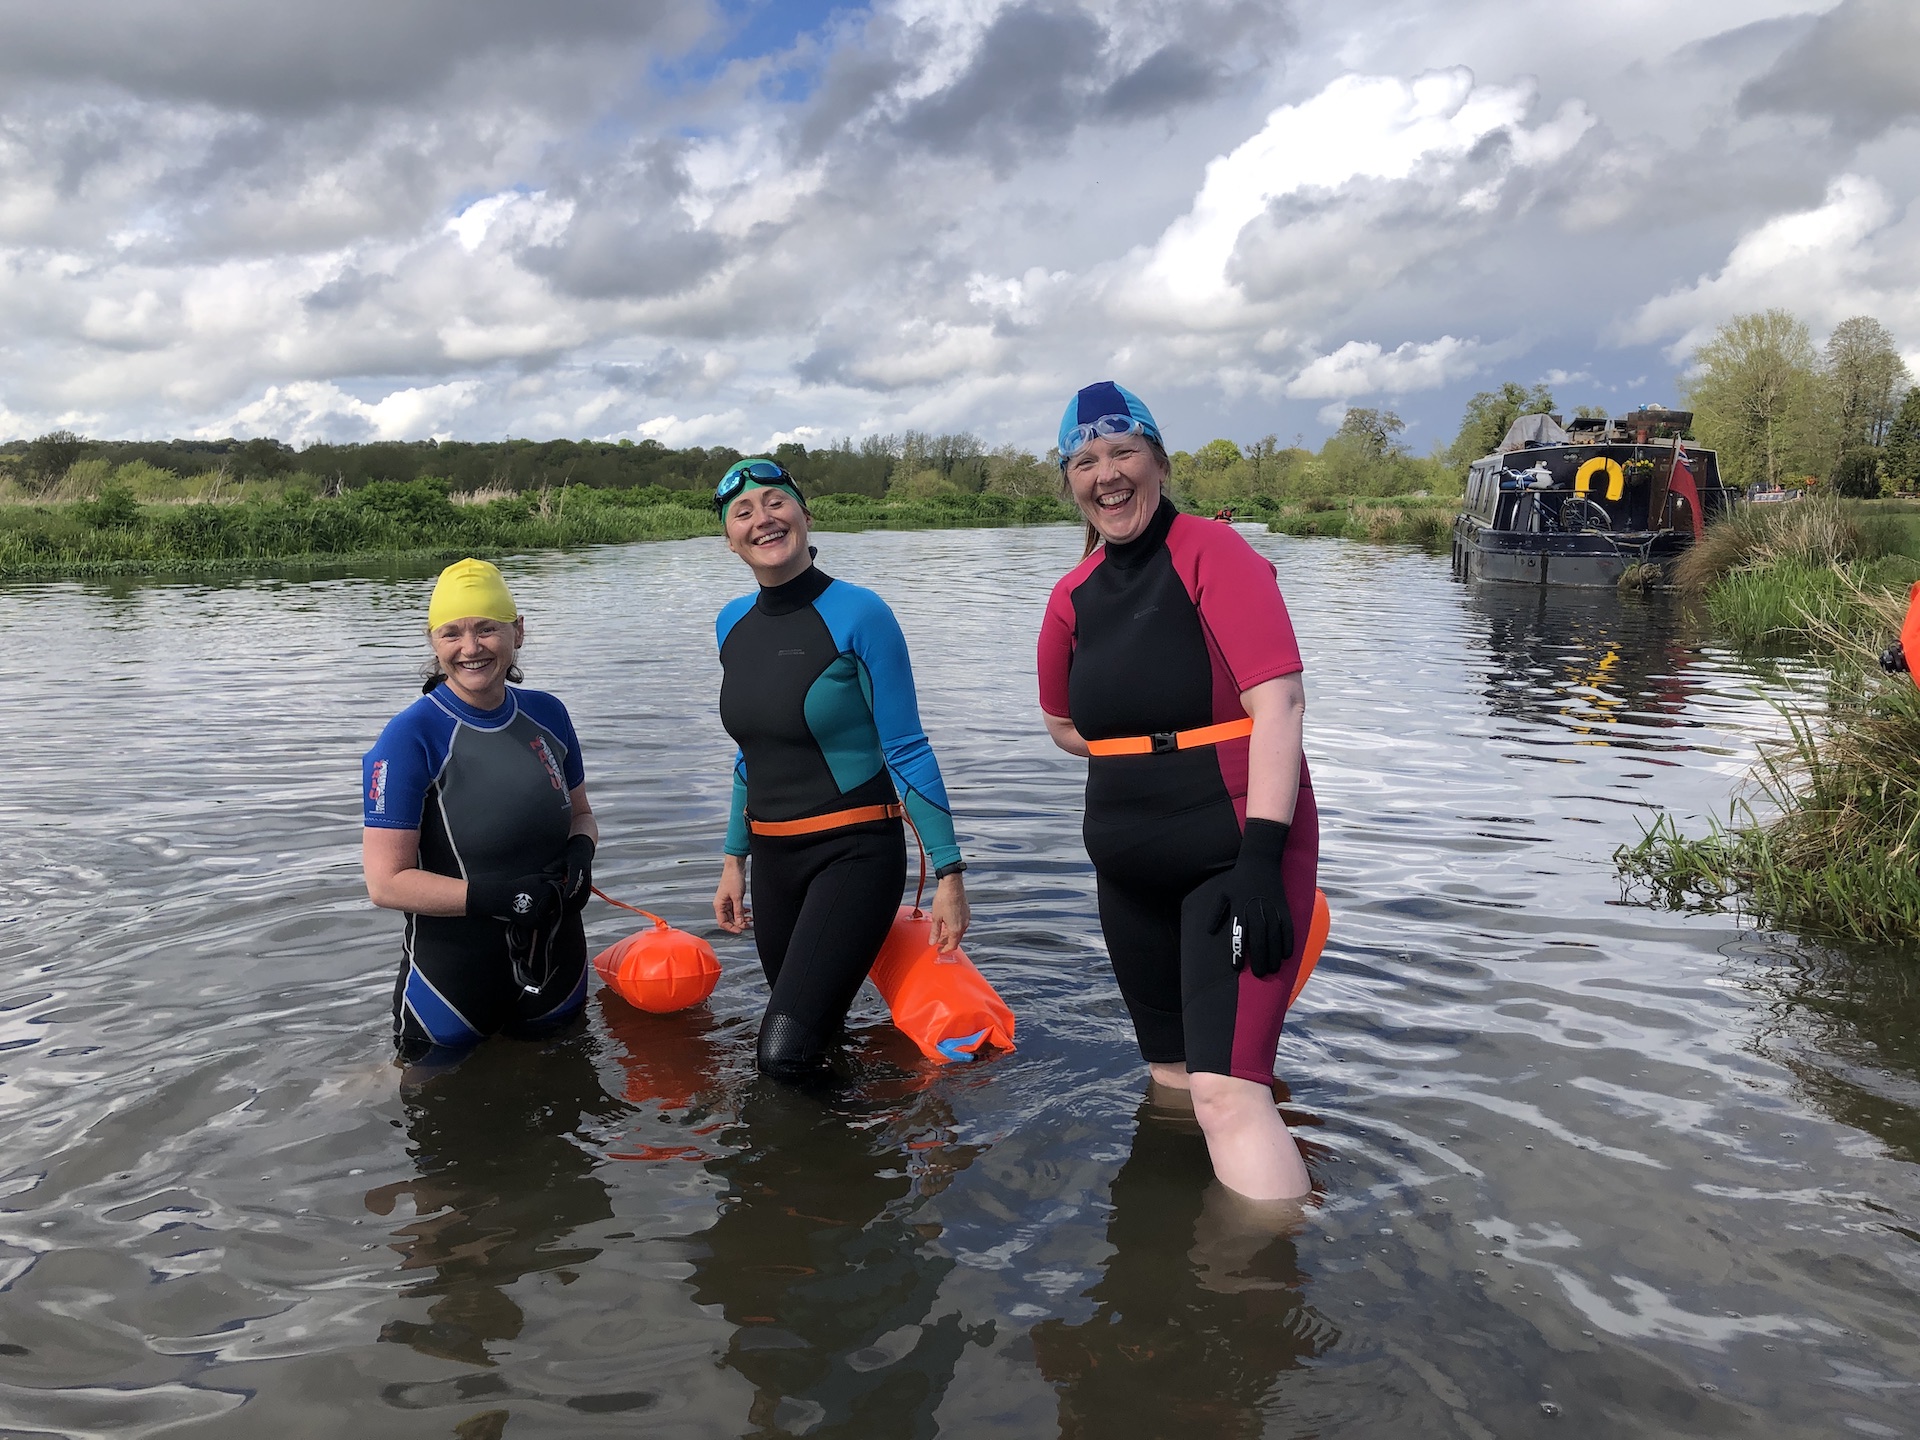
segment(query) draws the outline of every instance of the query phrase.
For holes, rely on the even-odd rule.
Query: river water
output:
[[[1782,678],[1712,648],[1663,602],[1458,585],[1426,554],[1249,534],[1278,564],[1309,668],[1309,721],[1333,939],[1286,1028],[1277,1069],[1321,1195],[1303,1227],[1278,1235],[1211,1185],[1192,1121],[1144,1107],[1141,1067],[1103,957],[1077,821],[1081,765],[1050,748],[1036,720],[1031,643],[1049,585],[1079,554],[1063,528],[821,537],[823,565],[884,592],[902,618],[971,863],[972,955],[1020,1014],[1017,1053],[934,1073],[863,998],[839,1095],[798,1096],[754,1078],[751,1036],[764,992],[748,945],[705,924],[729,779],[710,620],[746,574],[713,540],[621,547],[516,560],[507,569],[529,622],[528,679],[568,701],[605,831],[599,883],[714,937],[726,971],[708,1007],[652,1018],[596,993],[584,1033],[543,1046],[493,1041],[451,1072],[407,1086],[389,1062],[387,1019],[399,920],[368,907],[358,876],[357,757],[412,692],[427,585],[413,572],[0,588],[0,724],[9,737],[0,843],[0,1435],[763,1436],[1898,1435],[1920,1414],[1920,990],[1910,956],[1841,956],[1744,931],[1733,920],[1624,905],[1608,856],[1662,805],[1691,818],[1719,811],[1774,717],[1762,693]],[[596,903],[589,938],[604,945],[632,926]]]

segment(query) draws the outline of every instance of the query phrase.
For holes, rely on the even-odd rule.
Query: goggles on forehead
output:
[[[804,505],[804,497],[797,480],[779,464],[768,459],[754,458],[737,462],[727,470],[716,487],[714,494],[716,508],[723,509],[750,485],[777,486],[787,489]]]
[[[1075,426],[1063,433],[1060,453],[1063,461],[1077,453],[1095,438],[1137,434],[1143,434],[1157,442],[1160,438],[1157,431],[1150,425],[1129,414],[1110,414]]]

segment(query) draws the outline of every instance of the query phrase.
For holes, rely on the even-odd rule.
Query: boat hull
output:
[[[1455,573],[1463,578],[1505,583],[1593,588],[1615,588],[1628,567],[1641,562],[1659,565],[1663,572],[1691,544],[1691,536],[1672,532],[1628,534],[1581,533],[1539,534],[1495,530],[1464,514],[1456,519],[1453,534],[1453,562]]]

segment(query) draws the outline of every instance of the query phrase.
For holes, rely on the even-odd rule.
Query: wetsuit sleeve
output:
[[[1303,671],[1304,665],[1272,564],[1230,528],[1195,520],[1183,539],[1198,540],[1182,565],[1199,615],[1239,691],[1244,692],[1268,680]],[[1170,535],[1177,564],[1184,546]]]
[[[446,743],[431,719],[417,704],[390,721],[373,747],[363,756],[363,824],[371,828],[420,829],[427,791],[445,759]]]
[[[1071,583],[1076,576],[1069,575],[1056,584],[1048,602],[1038,638],[1038,671],[1040,707],[1045,714],[1065,718],[1070,716],[1069,679],[1075,636],[1075,621]]]
[[[747,817],[747,788],[744,755],[737,751],[733,771],[728,824],[722,852],[729,856],[744,857],[750,853],[750,833]]]
[[[893,613],[880,598],[863,591],[865,600],[850,638],[855,655],[865,670],[875,725],[885,759],[906,810],[926,849],[930,863],[936,870],[961,861],[948,799],[939,765],[920,721],[915,687],[905,638]]]

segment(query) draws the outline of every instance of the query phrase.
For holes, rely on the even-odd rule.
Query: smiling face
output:
[[[524,640],[524,619],[516,619],[510,624],[483,617],[470,617],[448,622],[432,630],[429,637],[437,662],[447,677],[447,684],[461,700],[479,709],[492,710],[505,702],[509,671]]]
[[[776,586],[801,575],[810,565],[808,516],[800,502],[788,491],[775,485],[748,489],[728,504],[724,518],[727,546],[753,569],[761,586]]]
[[[1147,529],[1160,503],[1162,487],[1170,472],[1167,464],[1142,434],[1094,437],[1067,460],[1065,476],[1076,505],[1103,540],[1120,544],[1136,538]]]

